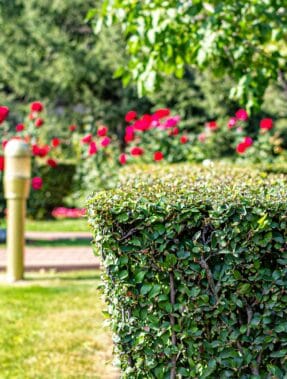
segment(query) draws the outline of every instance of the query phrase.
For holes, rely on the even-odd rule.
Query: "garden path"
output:
[[[91,237],[90,233],[80,232],[26,232],[26,239],[29,243],[25,250],[25,271],[31,271],[43,269],[53,269],[58,271],[71,270],[96,269],[100,267],[99,258],[94,256],[92,248],[89,244]],[[5,247],[0,248],[0,270],[4,270],[6,265],[6,254]],[[38,246],[33,246],[33,243],[40,245]],[[76,246],[71,246],[71,244],[76,244]],[[46,246],[41,245],[46,244]]]

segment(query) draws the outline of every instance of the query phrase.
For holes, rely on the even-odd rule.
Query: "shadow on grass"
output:
[[[54,247],[71,247],[80,246],[78,247],[87,246],[91,246],[92,239],[90,238],[84,238],[80,237],[82,238],[58,238],[46,240],[38,239],[26,239],[26,244],[29,246]]]

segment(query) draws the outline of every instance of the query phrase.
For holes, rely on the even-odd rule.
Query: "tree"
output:
[[[124,88],[120,79],[113,79],[113,74],[120,64],[125,64],[118,35],[117,30],[106,30],[95,40],[92,28],[84,21],[88,10],[95,4],[94,0],[29,0],[0,0],[0,71],[0,104],[10,105],[16,122],[17,114],[21,113],[22,104],[35,100],[42,100],[56,116],[54,126],[67,128],[68,122],[86,124],[98,121],[109,124],[115,130],[123,119],[126,112],[132,107],[140,107],[145,111],[149,108],[150,102],[145,99],[138,100],[135,87],[131,85]]]
[[[228,74],[235,82],[230,94],[232,98],[238,99],[249,108],[260,106],[263,100],[264,93],[269,83],[279,80],[287,93],[287,79],[285,74],[287,66],[287,47],[286,43],[287,33],[287,15],[286,0],[227,0],[223,1],[215,0],[140,0],[104,0],[99,16],[98,10],[90,10],[89,17],[94,20],[96,31],[101,29],[102,24],[111,25],[115,23],[120,24],[125,37],[130,58],[128,65],[117,72],[123,76],[125,82],[134,79],[137,83],[139,94],[153,91],[164,76],[173,74],[180,78],[185,74],[186,66],[193,66],[203,69],[210,69],[216,76]]]

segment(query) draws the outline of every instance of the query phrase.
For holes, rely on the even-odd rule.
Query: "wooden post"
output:
[[[4,191],[7,202],[7,279],[10,283],[24,279],[24,255],[25,239],[24,235],[25,227],[26,201],[29,195],[31,171],[31,159],[30,150],[28,144],[21,140],[13,139],[6,144],[5,151]]]

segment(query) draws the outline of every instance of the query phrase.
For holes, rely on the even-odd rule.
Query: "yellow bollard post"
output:
[[[7,279],[10,283],[24,278],[24,250],[25,242],[24,231],[26,208],[26,201],[29,195],[31,171],[31,159],[30,150],[28,144],[21,140],[13,139],[6,144],[5,151],[4,191],[7,202]]]

